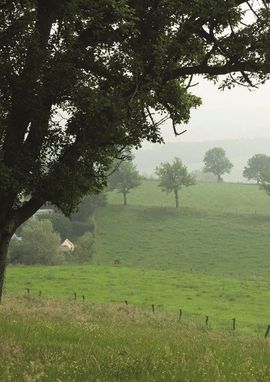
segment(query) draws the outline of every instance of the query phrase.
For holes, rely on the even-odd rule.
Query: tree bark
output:
[[[15,210],[11,208],[7,211],[5,216],[1,216],[0,223],[0,304],[2,297],[4,284],[6,265],[7,267],[7,257],[9,244],[11,239],[17,228],[27,220],[44,204],[44,200],[40,199],[32,198],[21,207],[19,209]]]
[[[179,208],[179,198],[178,191],[176,188],[174,191],[175,195],[175,198],[176,208]]]
[[[223,180],[220,174],[218,176],[218,182],[222,182]]]
[[[7,263],[7,259],[8,249],[9,243],[12,235],[5,232],[0,232],[0,305],[2,298],[4,285],[5,273]]]
[[[123,194],[124,206],[128,205],[127,204],[127,193],[125,192],[123,192]]]

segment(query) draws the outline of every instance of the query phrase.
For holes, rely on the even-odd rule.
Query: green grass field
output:
[[[251,184],[231,183],[198,183],[197,185],[182,189],[180,196],[180,207],[188,207],[194,210],[207,211],[218,211],[224,214],[228,213],[239,214],[270,214],[270,203],[269,196],[256,185]],[[174,207],[174,196],[161,191],[156,180],[145,180],[139,188],[132,190],[128,196],[128,203],[133,206],[158,207]],[[108,199],[111,204],[122,204],[122,195],[116,192],[111,192]]]
[[[156,181],[145,181],[139,188],[131,192],[129,196],[130,205],[126,208],[121,205],[121,195],[115,192],[109,194],[109,206],[98,211],[96,219],[98,224],[97,249],[96,263],[112,265],[115,260],[120,261],[123,266],[144,267],[154,269],[172,269],[181,272],[199,272],[200,274],[257,278],[270,277],[270,258],[268,254],[270,225],[270,198],[255,185],[216,183],[203,183],[184,189],[180,197],[182,204],[178,212],[173,206],[173,195],[161,192]]]
[[[0,374],[1,382],[28,382],[32,381],[53,382],[160,382],[184,382],[268,382],[270,378],[270,368],[269,364],[270,350],[269,341],[240,336],[229,331],[214,332],[201,325],[185,320],[178,321],[170,314],[160,314],[147,312],[131,305],[127,306],[117,304],[109,305],[93,305],[63,302],[58,300],[38,299],[9,299],[0,308]]]
[[[181,273],[171,270],[166,271],[132,268],[101,266],[60,266],[58,267],[9,267],[6,288],[8,295],[27,295],[26,288],[30,289],[31,296],[37,297],[41,290],[43,297],[56,297],[69,301],[73,301],[76,292],[78,301],[82,303],[82,296],[85,296],[85,301],[89,303],[121,303],[126,300],[130,303],[140,306],[147,311],[151,311],[151,305],[155,304],[157,312],[169,311],[177,317],[181,307],[185,318],[203,323],[208,314],[212,329],[227,329],[231,327],[231,319],[236,317],[238,332],[245,332],[262,337],[269,322],[270,280],[254,280],[208,276],[191,273]]]
[[[202,321],[205,315],[211,316],[213,327],[227,327],[232,318],[236,316],[240,330],[247,330],[251,333],[261,335],[270,320],[270,310],[268,302],[270,297],[270,258],[269,254],[270,210],[270,199],[257,186],[237,184],[200,184],[183,191],[181,208],[177,210],[173,207],[160,207],[166,202],[173,202],[172,196],[160,192],[156,181],[145,181],[141,187],[131,193],[129,197],[130,206],[125,207],[121,205],[121,195],[114,193],[109,194],[109,205],[97,211],[96,254],[93,265],[84,266],[36,267],[9,267],[6,286],[7,294],[23,294],[28,287],[36,296],[40,289],[45,296],[72,299],[75,291],[79,296],[85,295],[88,302],[117,303],[127,300],[132,303],[149,308],[153,303],[162,311],[168,310],[176,312],[182,307],[186,315],[193,315]],[[230,201],[234,201],[235,207],[230,207]],[[200,208],[200,195],[204,199]]]
[[[121,206],[121,195],[112,192],[108,196],[108,206],[96,211],[96,254],[91,265],[80,266],[30,267],[9,266],[6,279],[4,304],[2,308],[0,339],[10,352],[15,348],[15,356],[2,358],[0,362],[0,374],[5,376],[4,381],[125,381],[222,381],[226,382],[249,381],[270,381],[269,358],[270,353],[269,342],[262,339],[270,319],[270,244],[270,198],[256,186],[239,184],[199,184],[184,190],[180,196],[181,206],[179,210],[175,210],[173,196],[161,193],[156,181],[145,181],[140,188],[130,193],[127,207]],[[232,318],[236,318],[236,336],[231,336]],[[209,330],[205,328],[205,315],[209,316]],[[178,320],[180,307],[183,313],[180,327]],[[30,301],[26,296],[26,288],[30,288]],[[155,315],[151,311],[151,304],[155,304]],[[62,369],[53,363],[53,359],[57,360]],[[30,331],[35,335],[27,340]],[[43,291],[41,298],[37,298],[39,291]],[[35,357],[39,345],[42,349]],[[134,318],[135,310],[140,318]],[[97,329],[89,332],[89,326]],[[26,368],[25,377],[21,369]],[[74,302],[74,292],[78,298]],[[123,304],[126,299],[130,305]]]

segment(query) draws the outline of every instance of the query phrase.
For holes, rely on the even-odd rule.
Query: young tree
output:
[[[144,138],[154,142],[162,141],[159,126],[167,118],[171,118],[176,133],[176,124],[189,121],[190,108],[200,105],[200,99],[190,93],[193,75],[202,75],[216,82],[216,76],[232,73],[221,86],[230,87],[237,83],[252,85],[254,79],[264,82],[270,67],[269,36],[269,1],[258,0],[255,11],[247,1],[236,0],[163,1],[162,6],[158,2],[147,0],[100,1],[88,0],[8,0],[0,3],[0,186],[0,297],[2,290],[8,245],[15,230],[47,201],[59,207],[66,215],[70,214],[84,194],[101,190],[106,183],[106,174],[113,160],[121,155],[124,148],[128,146],[139,147]],[[28,201],[21,202],[21,193],[32,196]]]
[[[247,166],[245,167],[243,172],[243,176],[249,180],[256,180],[257,184],[259,184],[260,183],[262,178],[262,174],[266,172],[269,172],[270,168],[270,157],[264,154],[256,154],[248,160]]]
[[[160,181],[159,185],[162,191],[170,192],[174,192],[176,208],[179,208],[179,192],[183,186],[187,187],[195,184],[196,182],[194,177],[188,173],[186,165],[185,167],[179,158],[175,158],[172,164],[167,162],[163,163],[155,169]]]
[[[225,151],[224,149],[217,147],[214,148],[207,151],[204,157],[204,164],[205,162],[204,171],[207,173],[212,173],[218,177],[218,181],[222,181],[222,175],[226,173],[229,173],[233,166],[232,164],[226,156]]]
[[[133,163],[129,160],[127,160],[117,164],[115,168],[112,172],[108,179],[110,189],[116,189],[123,194],[123,203],[126,207],[127,203],[127,195],[131,189],[138,187],[141,183],[141,178]]]

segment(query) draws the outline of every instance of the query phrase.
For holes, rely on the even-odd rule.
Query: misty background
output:
[[[251,91],[245,87],[238,87],[230,90],[218,91],[218,86],[201,79],[198,86],[190,89],[192,93],[201,97],[203,103],[199,108],[192,111],[190,120],[187,125],[178,126],[178,131],[187,130],[183,135],[175,137],[170,122],[165,123],[161,129],[165,144],[155,144],[145,143],[141,149],[134,152],[135,157],[134,161],[138,169],[143,175],[150,176],[154,175],[155,168],[160,162],[169,161],[175,157],[180,157],[185,165],[191,170],[200,170],[203,166],[203,158],[206,151],[216,146],[224,148],[227,156],[234,165],[230,175],[224,175],[224,181],[241,182],[247,180],[242,177],[243,169],[248,159],[255,154],[259,153],[270,155],[270,81]]]

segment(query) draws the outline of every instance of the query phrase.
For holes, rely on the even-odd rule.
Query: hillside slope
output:
[[[170,269],[185,272],[194,272],[205,274],[245,277],[270,277],[270,258],[269,254],[270,234],[270,198],[256,186],[240,184],[232,184],[202,183],[184,190],[180,197],[182,205],[179,210],[167,206],[174,203],[172,194],[161,193],[157,181],[145,181],[140,188],[133,191],[129,196],[130,205],[125,208],[121,204],[121,194],[111,193],[109,197],[109,206],[98,211],[96,218],[98,227],[96,245],[97,250],[96,263],[112,265],[116,262],[124,266],[145,267],[155,269]]]

